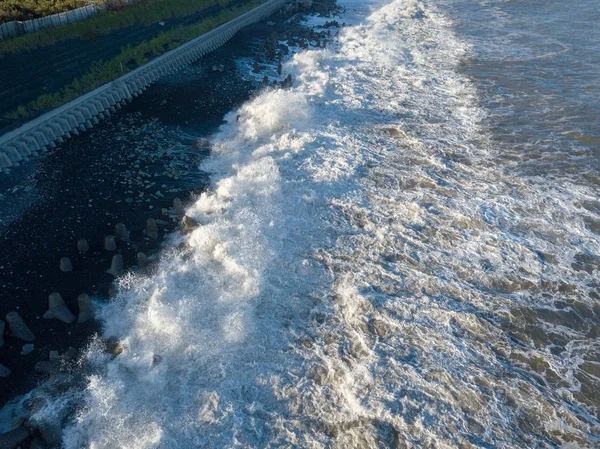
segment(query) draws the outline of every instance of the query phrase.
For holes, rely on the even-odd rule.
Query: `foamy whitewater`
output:
[[[56,419],[62,404],[84,403],[74,420],[67,420],[62,442],[67,449],[245,447],[351,448],[600,447],[597,394],[600,380],[599,304],[592,292],[597,280],[600,238],[585,222],[600,219],[600,210],[580,206],[597,200],[597,190],[565,180],[518,176],[499,164],[477,89],[458,69],[472,50],[453,33],[452,23],[435,1],[401,0],[368,3],[349,0],[343,20],[348,24],[326,50],[306,51],[293,57],[283,69],[295,79],[293,89],[266,91],[226,117],[228,122],[213,139],[212,155],[203,168],[213,174],[211,190],[201,195],[187,212],[201,224],[191,233],[175,237],[154,275],[125,277],[119,297],[101,310],[106,335],[118,337],[125,351],[112,360],[93,344],[86,357],[94,372],[83,392],[58,399],[38,413],[38,419]],[[575,268],[580,254],[590,255],[591,270]]]

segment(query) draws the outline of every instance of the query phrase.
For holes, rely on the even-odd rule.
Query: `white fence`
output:
[[[75,22],[83,21],[100,13],[107,9],[107,3],[97,3],[65,12],[55,14],[41,18],[24,21],[12,21],[0,25],[0,40],[21,35],[35,32],[45,28],[53,27]],[[141,0],[121,0],[118,5],[128,6],[139,2]]]

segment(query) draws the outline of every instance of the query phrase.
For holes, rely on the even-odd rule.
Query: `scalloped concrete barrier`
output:
[[[234,36],[241,28],[264,19],[283,7],[290,0],[270,0],[265,3],[210,31],[158,57],[147,64],[27,123],[19,128],[0,137],[0,170],[5,173],[12,167],[18,166],[32,157],[37,156],[72,136],[88,129],[120,108],[128,101],[137,96],[156,80],[163,76],[177,71],[224,44]]]

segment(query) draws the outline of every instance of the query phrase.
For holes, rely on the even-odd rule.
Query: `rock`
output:
[[[198,227],[198,223],[192,218],[186,215],[183,217],[183,221],[184,229],[189,230],[191,230],[197,227]]]
[[[54,448],[55,447],[59,447],[61,438],[61,430],[59,425],[52,423],[47,422],[36,425],[36,428],[41,438],[47,446]]]
[[[138,265],[140,268],[143,268],[147,266],[149,262],[148,258],[143,252],[139,252],[137,255],[137,259]]]
[[[26,418],[24,417],[18,417],[13,421],[11,422],[11,426],[15,428],[22,427],[26,422]]]
[[[158,239],[158,227],[154,219],[150,218],[148,218],[146,224],[144,233],[150,237],[154,239]]]
[[[7,377],[11,374],[11,370],[5,366],[1,364],[0,365],[0,377],[5,378],[3,377]]]
[[[108,288],[108,294],[109,298],[113,298],[117,295],[119,291],[115,283],[111,283]]]
[[[109,235],[110,236],[105,236],[104,241],[104,246],[105,250],[110,251],[115,251],[117,247],[116,244],[115,238],[113,236]]]
[[[0,346],[1,348],[4,344],[4,340],[5,322],[2,320],[0,320]]]
[[[94,305],[90,297],[86,294],[82,294],[78,296],[79,313],[77,321],[78,324],[81,324],[93,319],[95,314],[94,311]]]
[[[23,340],[27,341],[31,341],[35,340],[35,336],[31,331],[17,312],[9,312],[6,316],[6,322],[10,331],[12,335]]]
[[[180,198],[174,198],[173,201],[173,210],[178,219],[182,219],[185,215],[185,209],[182,202]]]
[[[106,340],[105,344],[105,348],[104,352],[108,354],[110,354],[116,357],[117,355],[121,354],[124,350],[123,346],[120,344],[119,340],[115,337],[110,337]]]
[[[34,344],[30,343],[28,344],[23,345],[22,350],[20,354],[23,355],[27,355],[34,351]]]
[[[67,257],[62,257],[60,260],[60,265],[59,267],[61,272],[70,272],[73,270],[73,266],[69,258]]]
[[[32,414],[36,413],[47,405],[47,400],[41,397],[35,397],[35,396],[30,398],[23,401],[23,408]]]
[[[123,223],[117,223],[115,226],[115,234],[118,239],[127,243],[130,243],[130,234],[126,227]]]
[[[112,275],[116,278],[121,277],[124,273],[124,267],[123,258],[121,254],[117,254],[113,256],[111,266],[111,268],[106,272]]]
[[[59,359],[59,352],[55,350],[53,350],[49,352],[49,360],[51,361],[55,361]]]
[[[60,364],[59,360],[53,360],[51,361],[40,361],[35,364],[34,369],[37,372],[42,374],[51,375],[57,372],[60,368]]]
[[[10,431],[0,435],[0,448],[5,449],[15,449],[21,445],[25,441],[30,437],[30,431],[25,427],[21,427]]]
[[[89,251],[89,245],[86,239],[79,239],[77,243],[77,248],[80,253],[84,253]]]
[[[31,443],[29,447],[29,449],[46,449],[47,447],[45,443],[41,439],[37,438],[35,438]]]
[[[60,293],[54,292],[49,295],[49,310],[42,316],[46,319],[57,319],[68,324],[75,322],[75,317],[67,307]]]

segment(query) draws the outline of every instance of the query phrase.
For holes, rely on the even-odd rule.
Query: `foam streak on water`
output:
[[[582,186],[546,182],[543,177],[514,177],[496,163],[476,89],[457,69],[470,50],[452,31],[452,24],[431,2],[411,0],[366,6],[347,3],[349,24],[328,51],[308,51],[294,57],[284,69],[294,75],[294,89],[268,91],[228,115],[228,122],[214,139],[213,154],[205,168],[213,173],[213,186],[188,211],[202,226],[176,241],[152,278],[126,278],[120,298],[102,310],[107,334],[120,337],[126,350],[112,361],[91,348],[89,358],[98,369],[83,394],[86,406],[64,435],[65,447],[118,448],[279,447],[327,448],[370,447],[591,447],[600,444],[598,414],[599,360],[597,286],[599,236],[584,223],[594,212],[580,205],[595,198],[595,192]]]

